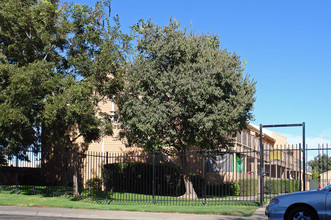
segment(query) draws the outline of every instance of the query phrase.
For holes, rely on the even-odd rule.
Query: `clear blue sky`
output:
[[[202,1],[188,0],[169,0],[165,1],[147,0],[112,0],[112,15],[119,14],[123,32],[129,32],[129,27],[138,22],[139,19],[150,19],[155,23],[162,25],[168,24],[171,15],[184,26],[189,27],[191,22],[194,29],[201,33],[208,32],[220,35],[222,47],[238,54],[247,62],[246,71],[257,83],[256,103],[253,111],[255,118],[254,124],[288,124],[305,122],[307,142],[312,147],[320,142],[320,135],[323,135],[323,143],[331,143],[331,103],[330,99],[331,91],[331,2],[327,0],[321,1],[291,0],[293,1],[277,0],[270,1],[262,0],[206,0]],[[295,144],[301,140],[302,129],[300,127],[284,129],[269,129],[287,136],[289,144]],[[93,5],[96,1],[80,0],[72,0],[76,3]]]

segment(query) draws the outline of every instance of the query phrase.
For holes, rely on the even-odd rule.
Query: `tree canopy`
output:
[[[133,58],[133,62],[128,68],[124,93],[119,99],[122,127],[124,131],[122,135],[128,139],[128,145],[132,145],[150,150],[169,149],[166,147],[172,147],[180,152],[187,150],[193,146],[203,149],[215,149],[227,146],[231,141],[232,135],[246,126],[247,122],[252,119],[252,110],[255,99],[255,82],[244,74],[244,64],[238,55],[221,48],[221,44],[218,36],[211,34],[201,34],[181,28],[179,23],[172,18],[168,24],[162,27],[154,24],[149,19],[147,22],[141,21],[133,27],[137,35],[137,52]]]
[[[106,114],[97,115],[97,105],[102,99],[116,95],[121,89],[123,85],[123,66],[126,61],[126,52],[129,47],[129,37],[120,31],[119,19],[116,15],[112,22],[104,12],[104,6],[111,6],[109,1],[97,2],[94,8],[83,5],[61,3],[56,0],[20,0],[16,1],[4,0],[0,2],[0,147],[6,155],[16,155],[23,158],[27,149],[38,150],[42,147],[52,147],[56,149],[75,148],[75,141],[82,136],[86,144],[99,139],[101,124],[105,124],[107,134],[111,133],[111,116]]]
[[[329,156],[325,154],[321,155],[319,155],[315,156],[313,160],[309,161],[308,162],[308,163],[312,168],[314,170],[318,173],[320,174],[328,171],[331,170],[331,156]]]

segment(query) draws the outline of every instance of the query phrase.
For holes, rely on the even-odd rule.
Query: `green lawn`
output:
[[[154,212],[174,212],[183,213],[206,214],[218,214],[222,215],[245,216],[250,216],[260,207],[252,205],[232,205],[208,204],[205,206],[199,202],[199,205],[192,205],[188,204],[186,205],[181,203],[173,205],[171,204],[164,205],[161,203],[156,203],[155,205],[139,203],[141,204],[125,202],[113,204],[111,203],[107,205],[104,200],[95,200],[88,198],[69,197],[67,200],[63,195],[59,196],[50,196],[47,194],[29,194],[21,192],[17,195],[16,195],[15,191],[0,191],[0,205],[17,206],[42,206],[53,207],[94,209],[105,210],[137,211]]]
[[[171,204],[176,205],[204,205],[206,201],[208,205],[214,204],[218,204],[256,206],[258,202],[258,198],[255,196],[219,196],[207,197],[206,199],[202,197],[196,198],[196,199],[184,197],[166,196],[142,194],[125,192],[115,192],[109,191],[107,192],[100,190],[80,189],[80,193],[81,197],[98,199],[102,201],[106,201],[106,197],[112,204],[125,203],[130,203],[136,202],[148,204],[152,204],[154,200],[154,204],[167,205]],[[26,194],[42,194],[47,197],[64,195],[66,190],[68,195],[72,195],[72,187],[54,186],[40,186],[18,185],[19,192]],[[6,186],[0,186],[0,191],[9,191],[16,192],[16,186],[12,185],[8,185]]]

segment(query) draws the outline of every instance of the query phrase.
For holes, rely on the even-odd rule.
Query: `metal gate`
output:
[[[260,159],[260,206],[263,206],[264,202],[272,198],[276,195],[306,190],[307,179],[306,170],[306,163],[305,122],[298,124],[294,124],[260,125],[260,152],[261,150]],[[282,145],[278,146],[272,145],[266,145],[263,139],[264,137],[263,128],[286,127],[296,127],[298,126],[302,126],[302,144],[296,145]]]
[[[261,177],[263,185],[263,189],[261,195],[261,199],[260,203],[262,206],[264,202],[268,201],[277,195],[295,192],[304,190],[304,185],[310,185],[307,182],[308,179],[304,178],[304,174],[303,170],[303,158],[304,152],[300,144],[298,145],[284,145],[264,147],[263,152],[264,156],[263,163],[263,171]]]

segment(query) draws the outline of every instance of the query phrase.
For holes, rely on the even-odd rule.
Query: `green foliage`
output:
[[[209,34],[199,34],[181,29],[178,22],[171,20],[168,25],[161,27],[154,24],[150,21],[141,21],[133,27],[137,34],[137,53],[128,69],[127,82],[124,95],[119,98],[122,127],[124,131],[122,135],[127,138],[128,144],[147,149],[164,149],[169,146],[173,147],[178,151],[182,151],[194,146],[201,148],[216,149],[231,142],[228,137],[244,127],[248,120],[252,119],[251,111],[253,107],[255,88],[255,84],[247,75],[243,77],[244,67],[239,56],[220,48],[220,42],[218,36]]]
[[[315,180],[320,180],[320,174],[317,169],[316,167],[315,167],[312,172],[312,179]]]
[[[4,154],[2,149],[1,148],[0,146],[0,166],[6,166],[7,165],[7,161],[5,157],[5,154]]]
[[[41,168],[17,167],[19,168],[8,166],[1,166],[0,164],[0,176],[2,177],[0,180],[0,185],[13,185],[17,184],[26,185],[40,186],[46,183],[45,178],[41,173]]]
[[[165,163],[167,164],[158,164],[154,166],[154,187],[153,184],[153,166],[152,164],[137,162],[129,162],[131,163],[126,163],[108,164],[104,166],[103,178],[105,178],[105,184],[107,185],[108,189],[114,192],[126,192],[153,195],[153,186],[154,188],[154,194],[158,195],[179,196],[185,193],[185,188],[183,182],[182,173],[181,168],[173,164]]]
[[[238,182],[239,188],[240,190],[239,195],[242,196],[256,196],[258,191],[258,180],[256,179],[246,178],[248,179],[239,179]]]
[[[87,180],[85,185],[86,185],[87,188],[91,190],[101,190],[102,188],[102,180],[99,178],[91,178]]]
[[[232,196],[238,196],[240,192],[240,190],[239,185],[235,183],[225,182],[218,184],[206,184],[203,177],[200,175],[195,175],[191,174],[190,177],[191,180],[195,191],[196,192],[198,197],[203,199],[206,195],[207,198],[217,197]]]
[[[314,170],[316,169],[319,174],[323,173],[327,171],[331,170],[331,156],[329,156],[325,154],[321,155],[319,155],[315,156],[313,160],[309,161],[308,163],[312,168]]]
[[[153,165],[139,162],[134,162],[128,163],[109,164],[104,166],[103,178],[109,179],[106,183],[113,192],[126,192],[152,195],[153,191]],[[159,164],[154,166],[154,191],[155,195],[172,196],[179,196],[185,194],[185,188],[183,178],[183,174],[181,168],[173,164]],[[234,183],[210,184],[205,185],[204,178],[200,175],[191,174],[190,179],[199,198],[210,197],[235,196],[239,195],[239,185]]]
[[[199,198],[203,198],[206,194],[205,189],[205,183],[204,179],[201,175],[193,174],[192,173],[189,175],[190,179],[191,183],[192,181],[193,187],[196,193]]]
[[[298,180],[291,180],[280,179],[276,180],[266,180],[265,183],[265,193],[269,194],[273,194],[288,193],[296,192],[300,191],[300,181]]]
[[[100,139],[101,124],[105,124],[105,133],[109,135],[112,131],[110,124],[111,116],[104,113],[100,117],[96,114],[98,102],[117,94],[123,86],[123,81],[122,77],[126,58],[126,52],[129,47],[129,37],[121,33],[118,16],[112,23],[104,13],[104,2],[99,2],[93,7],[65,3],[60,5],[58,0],[20,0],[16,1],[4,0],[0,2],[0,147],[4,147],[4,155],[16,155],[21,159],[26,157],[25,150],[29,148],[37,150],[41,147],[51,147],[62,150],[66,148],[76,149],[75,142],[80,136],[87,143]]]
[[[230,188],[232,193],[233,191],[233,194],[231,195],[238,196],[240,195],[240,188],[239,184],[235,184],[231,183]]]

